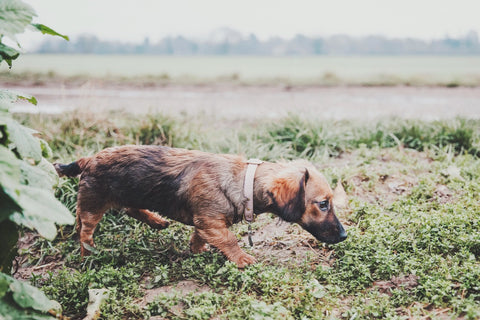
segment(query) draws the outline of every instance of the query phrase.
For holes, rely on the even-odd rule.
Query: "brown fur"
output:
[[[155,146],[124,146],[105,149],[93,156],[80,159],[68,165],[54,164],[59,176],[72,176],[81,175],[77,202],[77,222],[76,229],[82,242],[94,247],[93,233],[104,212],[110,208],[125,208],[128,215],[146,223],[156,229],[168,228],[169,222],[158,214],[195,227],[190,243],[192,252],[197,253],[207,250],[207,244],[216,247],[230,260],[242,268],[255,262],[254,258],[246,253],[239,247],[236,236],[227,228],[233,224],[242,220],[246,199],[243,194],[243,184],[247,165],[245,159],[239,156],[213,154],[197,151]],[[345,231],[335,215],[332,203],[333,192],[324,178],[309,162],[277,163],[264,162],[257,169],[254,186],[254,203],[255,213],[272,212],[287,221],[298,223],[321,241],[335,243],[346,239]],[[329,211],[321,211],[318,203],[325,200],[329,202]],[[82,244],[81,249],[82,256],[91,254]]]

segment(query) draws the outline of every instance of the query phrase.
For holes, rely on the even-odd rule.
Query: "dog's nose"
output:
[[[347,234],[345,230],[343,230],[339,235],[339,242],[343,241],[347,238]]]

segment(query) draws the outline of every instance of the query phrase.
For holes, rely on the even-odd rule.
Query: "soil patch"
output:
[[[386,281],[375,281],[373,284],[373,288],[375,288],[382,293],[384,293],[390,296],[392,295],[392,290],[397,288],[409,291],[413,289],[418,286],[418,281],[419,277],[412,274],[405,276],[393,276],[390,280]]]
[[[170,285],[151,289],[144,290],[145,295],[138,303],[139,308],[145,308],[149,304],[155,301],[157,297],[174,292],[179,294],[183,296],[192,293],[198,294],[210,291],[212,290],[206,285],[200,285],[194,281],[190,280],[183,280],[174,285]],[[176,305],[172,306],[171,312],[175,314],[180,314],[185,307],[181,302]],[[149,319],[154,320],[162,320],[167,318],[159,316],[154,316]]]
[[[250,248],[250,250],[257,259],[263,263],[296,265],[305,264],[310,265],[313,270],[320,264],[329,266],[333,260],[333,251],[326,248],[311,235],[296,224],[292,224],[278,219],[274,220],[266,215],[259,215],[256,220],[264,226],[256,230],[252,236],[254,246],[250,247],[248,243],[248,235],[244,235],[241,240],[244,248]]]
[[[385,207],[397,200],[401,196],[408,195],[411,191],[413,187],[417,185],[420,177],[423,172],[427,171],[432,161],[426,153],[408,149],[402,149],[398,151],[394,149],[386,149],[369,159],[361,155],[364,150],[356,150],[350,153],[345,153],[321,167],[341,168],[344,173],[344,177],[341,182],[347,191],[344,195],[342,189],[338,190],[340,197],[339,202],[344,208],[349,196],[354,196],[366,202],[380,204]],[[411,171],[411,165],[404,162],[415,161],[415,169]]]
[[[144,290],[145,294],[141,301],[139,301],[139,306],[144,307],[150,303],[154,301],[157,296],[161,295],[175,291],[183,295],[186,295],[190,293],[203,293],[212,290],[208,286],[204,285],[200,285],[196,282],[191,280],[186,280],[176,283],[178,284],[172,285],[164,286],[156,288]]]
[[[34,244],[40,237],[39,235],[28,230],[18,241],[17,245],[18,247],[18,252],[27,252],[30,254],[23,254],[16,257],[14,261],[13,271],[12,273],[14,278],[21,280],[29,281],[32,276],[41,276],[47,274],[47,272],[54,272],[63,267],[64,263],[62,255],[58,252],[53,255],[42,255],[35,252]],[[40,256],[40,259],[34,263],[30,262],[29,259],[33,256]]]

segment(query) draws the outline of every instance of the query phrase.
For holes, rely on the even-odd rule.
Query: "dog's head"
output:
[[[347,233],[335,214],[333,203],[333,192],[323,175],[319,172],[312,165],[306,164],[294,165],[281,171],[276,175],[269,193],[273,203],[272,208],[276,214],[286,221],[297,223],[319,240],[331,244],[341,242],[347,238]]]

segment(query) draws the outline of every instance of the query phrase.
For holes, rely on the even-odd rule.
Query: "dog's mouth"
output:
[[[347,234],[345,230],[341,224],[339,224],[333,228],[327,228],[321,225],[320,226],[316,226],[312,224],[307,225],[302,225],[303,228],[314,236],[318,240],[325,243],[330,244],[335,244],[343,241],[347,239]]]
[[[348,233],[344,232],[340,234],[339,235],[339,236],[334,239],[322,239],[316,238],[320,241],[324,242],[328,244],[335,244],[343,241],[346,240],[347,236],[347,234]]]

